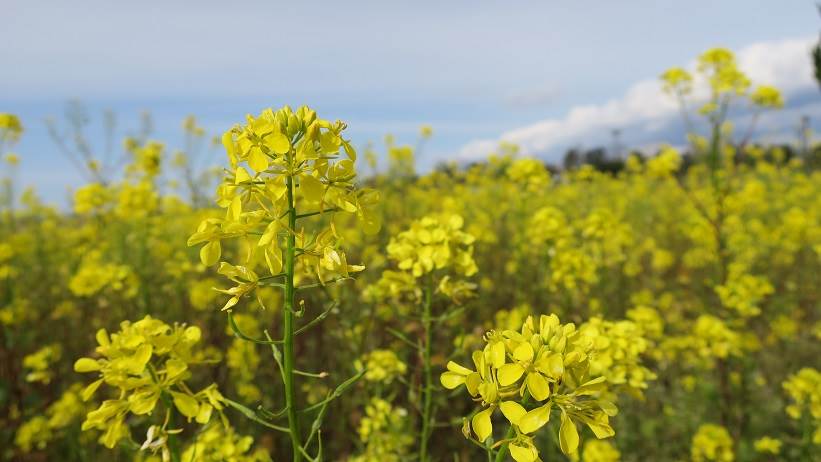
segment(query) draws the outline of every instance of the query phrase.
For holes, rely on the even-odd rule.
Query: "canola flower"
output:
[[[221,139],[231,167],[217,191],[217,205],[227,210],[224,219],[210,218],[202,221],[196,233],[189,238],[188,246],[202,244],[199,257],[205,266],[215,265],[222,258],[222,240],[237,239],[242,249],[239,264],[221,261],[218,272],[234,283],[234,287],[219,290],[230,297],[221,310],[231,310],[246,296],[254,294],[261,305],[265,306],[259,295],[259,289],[266,286],[281,287],[284,293],[282,336],[282,359],[275,353],[285,387],[285,404],[294,462],[302,459],[317,430],[313,429],[303,444],[297,408],[294,338],[296,334],[295,317],[302,316],[303,310],[297,312],[296,293],[311,288],[311,284],[297,285],[297,281],[309,278],[319,281],[313,286],[322,286],[349,279],[351,274],[364,270],[364,266],[349,264],[333,219],[327,224],[306,230],[301,224],[307,219],[342,213],[355,214],[365,233],[376,233],[382,224],[372,208],[378,202],[378,192],[356,188],[355,149],[341,134],[347,125],[342,121],[331,122],[318,118],[316,112],[304,105],[295,111],[286,106],[276,111],[267,108],[257,118],[248,114],[245,126],[238,125],[223,134]],[[330,397],[324,403],[315,423],[320,423]],[[306,375],[321,378],[327,374],[310,373]],[[320,321],[328,312],[324,312],[311,322]],[[235,329],[240,337],[250,340],[242,331]],[[275,348],[275,343],[269,338],[266,343]],[[230,325],[235,328],[233,317]],[[321,442],[318,450],[321,457]]]
[[[562,453],[574,454],[580,445],[577,423],[587,425],[597,438],[611,438],[615,433],[609,424],[609,418],[618,412],[614,404],[597,397],[607,388],[606,377],[591,375],[589,357],[594,345],[572,323],[562,324],[555,315],[542,315],[536,320],[529,316],[519,331],[507,330],[500,332],[490,331],[485,336],[486,346],[472,354],[475,370],[450,362],[441,377],[441,384],[450,390],[464,385],[471,396],[482,407],[469,420],[465,419],[464,434],[482,444],[493,435],[492,416],[499,409],[509,424],[508,436],[496,442],[494,446],[503,445],[498,454],[503,454],[507,450],[517,462],[531,462],[538,459],[539,452],[534,443],[534,434],[547,424],[554,409],[560,414],[559,442]]]
[[[84,401],[89,400],[103,384],[111,388],[113,398],[104,400],[98,408],[88,413],[82,427],[83,431],[97,429],[101,431],[100,442],[111,449],[122,439],[131,439],[128,416],[152,415],[159,404],[163,412],[158,413],[162,423],[150,425],[143,448],[162,452],[164,460],[170,458],[169,439],[182,428],[168,428],[178,425],[172,417],[176,415],[207,425],[215,411],[221,413],[225,401],[214,383],[195,393],[186,382],[192,375],[190,367],[208,361],[195,347],[201,341],[202,332],[197,326],[169,325],[147,315],[137,322],[122,321],[119,331],[110,334],[104,329],[98,331],[96,337],[98,344],[96,351],[102,358],[97,359],[86,357],[78,359],[74,365],[75,371],[82,373],[96,373],[101,377],[82,389],[81,395]]]
[[[693,462],[705,462],[709,461],[722,462],[732,462],[736,459],[733,447],[733,441],[725,427],[713,424],[703,424],[698,429],[692,440],[692,445],[691,454]]]
[[[474,285],[465,279],[477,274],[478,268],[472,256],[475,239],[471,234],[463,231],[464,221],[460,215],[453,214],[449,216],[433,217],[428,216],[413,222],[410,227],[393,237],[386,248],[389,259],[395,261],[400,272],[384,271],[382,285],[388,285],[388,292],[400,291],[424,292],[420,301],[421,305],[422,339],[419,349],[423,370],[418,392],[422,397],[422,408],[419,453],[420,462],[429,461],[428,444],[434,422],[432,356],[434,317],[434,290],[445,297],[449,303],[459,304],[463,298],[471,296]],[[393,289],[397,282],[406,282],[409,286]],[[376,288],[378,292],[384,293],[384,288]],[[422,287],[417,291],[417,284]]]
[[[409,433],[408,422],[408,414],[405,409],[393,407],[390,403],[380,398],[375,397],[370,400],[365,409],[365,415],[360,421],[358,429],[358,435],[364,446],[362,453],[349,459],[352,462],[399,462],[407,459],[413,439]]]
[[[798,420],[805,416],[809,421],[813,428],[812,439],[812,443],[816,445],[821,445],[821,372],[812,368],[803,368],[789,377],[782,385],[791,400],[790,404],[785,409],[790,418]]]

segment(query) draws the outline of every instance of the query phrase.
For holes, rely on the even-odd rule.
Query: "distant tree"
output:
[[[821,37],[818,44],[814,47],[812,51],[812,55],[814,66],[814,71],[816,80],[821,87]],[[819,13],[821,14],[821,4],[816,4],[817,8],[819,9]]]
[[[576,168],[581,165],[581,153],[579,149],[575,148],[570,148],[572,149],[567,150],[563,158],[562,166],[564,170],[571,170]]]

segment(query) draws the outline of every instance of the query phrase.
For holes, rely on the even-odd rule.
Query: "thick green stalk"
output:
[[[296,245],[295,241],[296,219],[296,212],[294,204],[294,190],[293,177],[288,175],[287,181],[288,215],[289,229],[287,241],[285,268],[285,297],[283,315],[284,362],[283,360],[285,394],[292,448],[294,462],[298,462],[302,459],[301,446],[301,439],[296,404],[294,365],[295,361],[294,348],[294,314],[295,300],[294,277]]]
[[[433,387],[432,380],[431,361],[432,325],[432,316],[431,312],[432,308],[431,297],[432,297],[430,283],[427,283],[425,290],[425,296],[422,319],[424,332],[423,357],[423,414],[422,429],[419,456],[419,462],[426,462],[428,459],[428,442],[431,431],[432,407],[432,391]]]

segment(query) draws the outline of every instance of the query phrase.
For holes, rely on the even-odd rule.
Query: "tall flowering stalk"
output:
[[[420,353],[422,376],[419,393],[422,399],[421,408],[422,423],[419,435],[419,461],[424,462],[429,460],[429,441],[434,424],[433,385],[432,364],[431,360],[434,324],[447,317],[447,311],[462,298],[471,295],[474,285],[462,279],[475,275],[478,269],[472,255],[475,238],[462,230],[464,220],[458,214],[442,217],[425,217],[412,223],[410,227],[393,238],[387,247],[388,256],[397,263],[400,277],[394,271],[387,271],[382,275],[386,285],[390,285],[393,279],[411,284],[399,291],[414,292],[420,289],[416,297],[421,310],[422,335]],[[434,295],[448,301],[443,313],[437,313],[439,317],[434,316]]]
[[[294,343],[295,336],[325,318],[331,312],[328,308],[300,327],[296,325],[307,309],[302,305],[297,309],[297,294],[305,290],[349,279],[351,274],[363,270],[363,266],[349,265],[332,220],[323,220],[322,224],[306,229],[302,224],[303,220],[338,213],[356,214],[366,233],[376,233],[381,225],[371,208],[379,200],[376,191],[359,189],[354,185],[356,152],[342,134],[346,123],[321,120],[312,109],[301,107],[295,111],[286,106],[276,111],[267,108],[258,117],[248,116],[245,124],[228,130],[222,137],[230,165],[223,182],[217,189],[217,204],[227,211],[224,219],[205,219],[189,240],[189,245],[204,244],[199,254],[204,265],[213,265],[220,261],[223,239],[237,239],[240,245],[239,263],[221,262],[218,271],[236,284],[223,292],[230,296],[223,307],[236,334],[245,340],[269,345],[280,368],[284,388],[285,408],[294,461],[322,459],[320,442],[317,456],[310,456],[307,450],[317,436],[327,404],[362,375],[357,374],[328,395],[325,400],[305,410],[318,410],[317,417],[306,437],[300,428],[296,376],[323,377],[327,374],[306,372],[296,369]],[[241,332],[230,315],[235,306],[265,285],[279,288],[285,293],[280,339],[253,339]]]

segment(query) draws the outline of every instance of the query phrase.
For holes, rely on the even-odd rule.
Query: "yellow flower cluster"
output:
[[[796,373],[792,375],[783,383],[783,387],[792,401],[786,408],[787,414],[794,419],[801,419],[804,415],[811,420],[814,428],[814,432],[812,438],[814,444],[821,445],[821,372],[812,368],[803,368]]]
[[[250,436],[243,436],[238,434],[231,428],[224,428],[219,425],[211,425],[200,433],[192,444],[185,448],[181,455],[181,460],[193,462],[270,462],[271,458],[263,448],[253,449],[254,439]]]
[[[778,439],[766,436],[756,440],[754,443],[754,448],[757,452],[762,453],[766,453],[776,455],[780,453],[782,445],[782,441]]]
[[[52,380],[54,373],[53,364],[59,361],[62,355],[62,349],[59,344],[52,344],[43,347],[31,354],[24,357],[23,362],[23,366],[29,371],[26,376],[26,382],[37,382],[47,384]]]
[[[493,433],[492,416],[498,408],[513,428],[515,437],[509,438],[509,449],[512,457],[518,462],[532,462],[538,459],[538,451],[533,441],[533,434],[547,424],[554,408],[562,414],[559,436],[561,450],[566,454],[573,454],[578,449],[579,437],[576,422],[586,424],[598,439],[615,435],[608,418],[618,412],[613,403],[597,398],[607,388],[606,377],[591,375],[590,355],[593,351],[593,342],[572,324],[561,324],[558,317],[542,315],[536,320],[532,317],[527,318],[520,330],[490,331],[485,336],[486,346],[472,354],[475,371],[450,361],[441,377],[441,384],[450,390],[465,384],[469,394],[483,406],[469,421],[465,420],[466,436],[474,435],[479,443],[485,442]]]
[[[680,355],[689,363],[712,366],[716,359],[725,359],[732,356],[740,356],[745,346],[741,335],[732,329],[721,319],[711,315],[704,314],[697,317],[689,334],[685,335],[667,337],[661,343],[662,350],[673,356]]]
[[[598,317],[594,317],[579,327],[581,335],[589,337],[593,343],[593,350],[590,354],[590,375],[606,377],[609,384],[616,390],[623,388],[637,395],[641,395],[642,390],[647,388],[648,382],[655,379],[657,375],[642,364],[642,357],[648,349],[649,343],[643,336],[643,331],[638,325],[631,321],[626,320],[616,321],[608,321]]]
[[[24,453],[28,453],[34,449],[44,449],[49,442],[55,438],[58,433],[73,424],[86,414],[88,407],[82,400],[80,395],[83,388],[81,384],[73,384],[62,394],[58,400],[48,406],[43,415],[38,415],[23,423],[19,428],[15,436],[15,443]]]
[[[407,370],[407,365],[399,359],[395,352],[391,350],[382,349],[378,349],[365,354],[355,364],[356,369],[365,369],[364,379],[373,382],[381,382],[387,384],[391,383],[395,379],[404,375]]]
[[[365,446],[364,452],[351,458],[349,462],[400,462],[405,460],[409,457],[408,452],[414,440],[408,431],[407,413],[406,409],[394,407],[388,402],[380,398],[375,397],[370,400],[365,409],[365,415],[359,422],[358,433],[361,441]]]
[[[230,372],[232,385],[236,388],[238,395],[249,402],[258,402],[262,397],[262,393],[258,386],[253,383],[262,360],[257,350],[257,345],[236,337],[231,340],[225,358],[225,362]],[[233,318],[240,331],[257,339],[261,334],[260,323],[256,317],[238,312]],[[231,336],[234,332],[229,326],[225,332]]]
[[[453,215],[444,219],[433,217],[425,217],[412,223],[410,228],[398,234],[388,245],[386,249],[389,257],[398,263],[398,268],[411,273],[416,279],[435,271],[447,268],[457,275],[469,277],[475,274],[478,270],[472,256],[475,237],[461,230],[465,221],[458,215]]]
[[[74,295],[84,297],[92,296],[107,289],[115,293],[122,293],[127,299],[136,295],[137,287],[136,277],[131,269],[127,266],[102,262],[102,255],[98,252],[92,252],[85,257],[77,271],[70,280],[68,286]]]
[[[733,446],[733,441],[726,428],[713,424],[703,424],[698,429],[692,440],[691,453],[693,462],[733,462],[735,458]]]
[[[765,297],[773,293],[774,289],[766,278],[745,273],[738,270],[733,271],[732,266],[726,283],[715,288],[716,292],[719,296],[723,305],[728,308],[734,310],[742,317],[750,317],[759,315],[762,310],[758,307]]]
[[[262,277],[269,280],[280,276],[283,269],[282,233],[289,235],[300,249],[298,260],[304,275],[316,277],[322,283],[337,278],[347,278],[351,272],[361,271],[365,267],[349,265],[334,226],[330,225],[312,234],[290,227],[300,218],[334,212],[355,213],[367,233],[377,232],[381,223],[372,208],[378,199],[377,192],[355,188],[355,149],[341,136],[346,124],[340,121],[332,123],[318,118],[313,110],[301,106],[296,112],[286,106],[277,111],[267,109],[257,117],[247,116],[247,124],[233,128],[224,134],[222,139],[230,164],[229,174],[218,189],[217,204],[227,211],[224,219],[211,218],[204,220],[188,241],[189,245],[204,244],[200,252],[202,263],[209,266],[218,262],[222,254],[221,240],[230,238],[239,239],[243,249],[242,265],[221,264],[220,272],[238,285],[225,291],[231,297],[222,309],[229,309],[243,297],[268,283],[258,277],[255,268],[262,265],[271,275]],[[344,150],[348,158],[338,159],[340,150]],[[296,209],[305,211],[297,216]]]
[[[582,454],[582,462],[619,462],[621,459],[621,454],[617,448],[607,441],[597,440],[589,440],[584,444]]]
[[[16,115],[8,113],[0,113],[0,143],[7,142],[12,143],[18,141],[23,132],[23,127],[20,120]]]
[[[536,191],[540,190],[550,183],[551,180],[549,172],[547,171],[543,162],[537,159],[529,158],[521,158],[513,161],[506,172],[509,179],[515,183],[521,184],[524,189],[531,191]]]
[[[117,399],[106,399],[96,410],[89,412],[82,427],[83,431],[96,428],[104,432],[99,441],[107,447],[113,448],[119,440],[131,437],[127,420],[128,415],[151,415],[161,400],[165,403],[166,418],[162,431],[169,422],[168,415],[175,411],[189,420],[194,419],[201,424],[208,423],[214,410],[220,412],[223,408],[223,398],[214,384],[194,393],[185,382],[191,378],[190,367],[208,360],[194,348],[201,341],[201,330],[195,326],[176,325],[172,326],[148,316],[136,322],[123,321],[118,332],[110,334],[104,329],[98,331],[96,337],[98,344],[96,351],[102,358],[96,359],[86,357],[78,359],[73,366],[76,372],[96,372],[101,377],[82,390],[83,400],[89,400],[103,383],[116,390]]]

